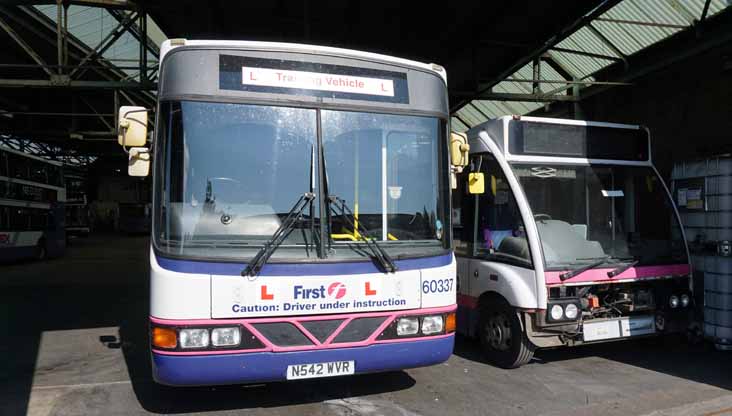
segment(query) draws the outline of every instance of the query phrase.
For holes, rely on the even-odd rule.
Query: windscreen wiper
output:
[[[570,271],[568,271],[559,275],[560,280],[563,281],[570,279],[584,272],[597,267],[609,261],[611,257],[603,257],[592,263],[582,266]]]
[[[625,260],[629,260],[629,262],[625,263],[618,267],[612,270],[607,272],[607,276],[611,278],[616,276],[622,273],[632,267],[633,267],[639,263],[639,259],[628,258],[630,259],[622,259]]]
[[[330,209],[336,215],[342,216],[355,233],[360,233],[364,241],[366,246],[371,252],[373,256],[378,262],[382,269],[386,273],[392,273],[398,270],[397,266],[385,250],[376,241],[360,220],[357,225],[351,219],[354,215],[344,200],[333,195],[328,195],[326,200]],[[340,213],[336,210],[335,206],[340,209]]]
[[[242,276],[256,276],[277,248],[287,237],[292,231],[297,223],[301,222],[305,208],[308,207],[315,197],[314,192],[306,192],[295,203],[269,241],[268,240],[260,250],[241,273]]]

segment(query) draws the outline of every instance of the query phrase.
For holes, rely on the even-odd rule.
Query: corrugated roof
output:
[[[592,74],[626,57],[639,52],[683,30],[687,30],[701,17],[706,0],[623,0],[611,9],[578,30],[548,51],[547,55],[553,60],[575,80],[593,81]],[[526,114],[544,106],[540,102],[474,100],[457,111],[452,120],[452,130],[464,131],[491,118],[512,114]],[[532,94],[532,82],[504,81],[494,85],[492,92],[524,94]],[[541,81],[563,81],[563,77],[549,65],[541,64]],[[732,0],[710,0],[707,17],[712,16],[732,5]],[[561,93],[569,89],[567,85],[548,83],[540,83],[541,93],[552,95]],[[530,62],[507,79],[532,80],[533,68]]]
[[[95,48],[106,36],[116,28],[119,22],[105,8],[74,5],[70,5],[67,12],[68,20],[68,31],[82,42],[91,48]],[[131,33],[126,32],[115,41],[113,45],[101,55],[106,59],[118,63],[118,66],[134,66],[139,64],[139,42]],[[166,37],[151,18],[147,15],[148,37],[159,46]],[[57,5],[40,5],[34,7],[55,22],[57,18]],[[133,78],[138,77],[138,71],[127,69],[123,70]],[[148,51],[148,65],[154,65],[156,58]]]

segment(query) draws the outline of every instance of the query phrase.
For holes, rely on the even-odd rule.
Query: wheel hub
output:
[[[511,346],[511,329],[509,320],[505,314],[500,313],[491,316],[487,323],[486,334],[488,343],[493,349],[503,351],[508,350]]]

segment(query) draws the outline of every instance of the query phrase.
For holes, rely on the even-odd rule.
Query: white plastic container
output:
[[[691,162],[677,163],[672,170],[672,190],[688,240],[693,251],[692,262],[696,276],[703,275],[704,307],[704,335],[711,339],[721,348],[732,349],[732,260],[727,249],[732,238],[732,158],[726,156]]]

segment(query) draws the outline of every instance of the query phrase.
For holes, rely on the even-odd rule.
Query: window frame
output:
[[[478,230],[480,211],[480,194],[471,194],[464,189],[461,196],[454,200],[460,203],[461,217],[461,223],[472,228],[469,232],[470,239],[467,243],[467,251],[459,250],[455,244],[456,255],[462,255],[473,259],[506,264],[528,269],[534,270],[534,265],[532,251],[529,242],[529,235],[525,232],[524,238],[527,244],[528,253],[527,260],[516,257],[491,253],[479,249]],[[458,187],[465,187],[467,183],[467,174],[476,171],[474,161],[478,156],[483,158],[481,165],[487,162],[495,164],[503,179],[508,185],[509,199],[513,199],[517,212],[516,218],[521,222],[521,226],[526,230],[521,214],[521,210],[517,202],[514,189],[512,189],[506,173],[497,159],[490,151],[471,154],[469,168],[458,175]],[[490,192],[491,181],[487,179],[486,191]],[[468,204],[472,207],[468,212],[464,209]],[[470,214],[470,218],[463,214],[467,212]],[[480,172],[485,173],[482,165]]]

